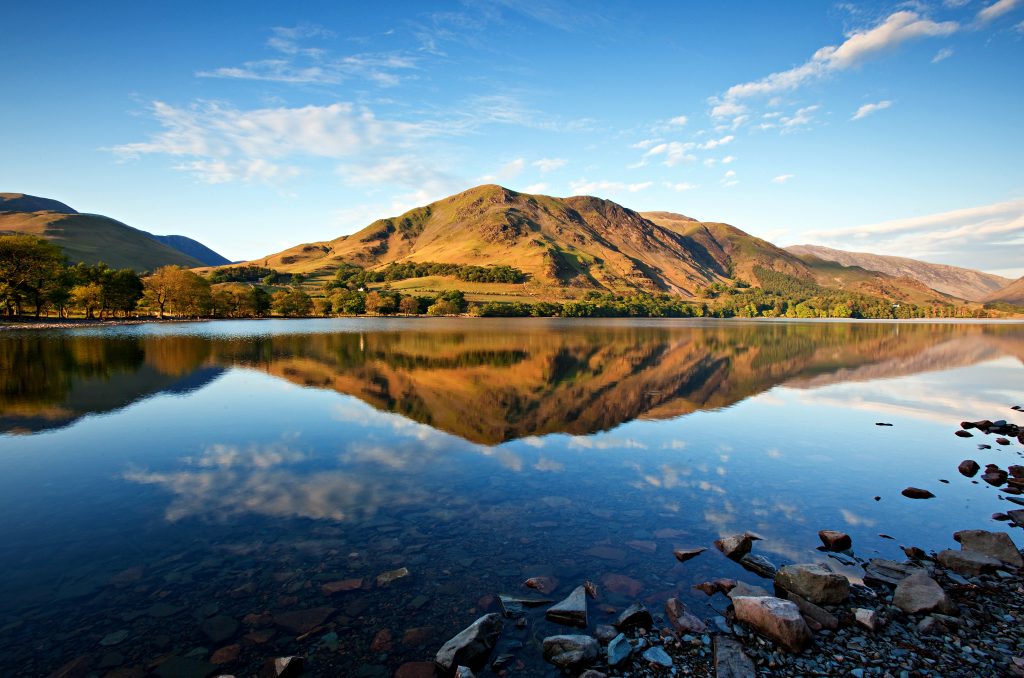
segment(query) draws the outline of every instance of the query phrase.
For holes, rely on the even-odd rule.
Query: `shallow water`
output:
[[[766,584],[712,549],[683,565],[672,557],[673,546],[709,546],[718,536],[750,529],[765,537],[754,549],[778,565],[828,558],[816,548],[819,528],[851,533],[857,556],[901,558],[900,543],[938,550],[950,546],[956,528],[1007,529],[989,516],[1012,507],[995,488],[959,476],[955,466],[967,457],[1004,466],[1017,462],[1024,447],[952,436],[960,419],[1024,419],[1008,406],[1024,402],[1024,323],[911,323],[359,319],[355,320],[247,321],[0,333],[0,653],[3,666],[41,676],[84,654],[96,676],[119,667],[146,667],[172,654],[177,672],[208,670],[211,653],[239,643],[238,659],[221,667],[225,673],[252,674],[269,655],[305,654],[313,675],[391,675],[403,662],[429,659],[444,641],[494,605],[494,593],[523,593],[526,577],[550,574],[560,583],[550,597],[560,599],[585,579],[597,583],[602,598],[591,606],[591,629],[637,598],[660,611],[667,596],[678,595],[702,618],[718,615],[726,601],[691,591],[691,585],[721,575]],[[542,607],[523,631],[508,625],[498,650],[518,657],[509,675],[543,675],[538,639],[566,629],[542,620]],[[301,628],[284,628],[281,613],[328,607]],[[327,596],[323,583],[361,578],[363,587]],[[930,489],[938,498],[918,502],[899,495],[909,485]],[[405,566],[410,576],[380,587],[376,575]],[[832,565],[855,578],[861,570],[832,560]]]

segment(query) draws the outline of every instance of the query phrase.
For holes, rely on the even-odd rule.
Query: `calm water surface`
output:
[[[429,659],[444,641],[494,605],[496,593],[525,593],[524,578],[546,574],[557,579],[556,600],[587,578],[597,583],[602,597],[592,608],[591,629],[637,598],[660,610],[667,596],[679,595],[699,617],[713,618],[727,602],[691,591],[691,585],[719,575],[766,583],[713,550],[683,565],[675,562],[673,546],[708,546],[718,536],[751,529],[766,537],[754,549],[778,565],[828,558],[816,550],[818,529],[842,529],[853,536],[857,557],[901,557],[900,543],[938,549],[951,546],[954,528],[1006,529],[989,515],[1011,507],[996,489],[959,476],[955,466],[967,457],[1004,466],[1018,460],[1021,445],[978,451],[979,440],[953,437],[960,419],[1001,418],[1024,425],[1009,405],[1024,402],[1024,324],[769,323],[677,321],[418,320],[245,321],[0,334],[0,657],[25,675],[44,675],[81,656],[96,676],[133,666],[138,676],[167,655],[175,675],[207,675],[213,652],[237,643],[239,655],[222,672],[251,675],[268,655],[305,654],[313,675],[390,676],[403,662]],[[498,650],[518,656],[509,675],[544,675],[538,640],[566,629],[543,621],[541,609],[525,630],[508,627]],[[913,502],[898,494],[908,484],[930,489],[938,498]],[[360,579],[362,587],[327,596],[324,583]],[[410,576],[380,587],[375,577],[404,566]],[[856,578],[859,568],[833,560],[832,565]]]

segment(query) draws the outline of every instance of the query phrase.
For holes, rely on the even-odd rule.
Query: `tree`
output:
[[[103,292],[102,286],[98,283],[92,282],[93,283],[82,284],[74,286],[70,291],[70,301],[73,306],[84,311],[87,319],[92,319],[94,316],[94,311],[102,306]]]
[[[143,280],[144,298],[148,305],[157,309],[159,318],[164,318],[164,314],[170,310],[180,315],[187,315],[197,317],[209,313],[212,305],[211,286],[209,281],[188,270],[178,266],[166,266],[160,268]]]
[[[416,315],[420,314],[420,304],[418,300],[411,296],[406,296],[401,298],[399,309],[401,313],[411,315]]]
[[[325,317],[329,317],[332,313],[333,309],[331,300],[327,298],[317,298],[314,302],[314,309],[316,314]]]
[[[376,291],[373,291],[367,294],[365,302],[365,312],[369,313],[384,314],[393,313],[396,309],[396,304],[393,296],[381,293]]]
[[[460,314],[461,310],[455,302],[442,298],[438,298],[427,310],[428,314],[433,316],[454,315]]]
[[[254,286],[251,290],[248,297],[248,311],[253,315],[257,317],[264,317],[271,309],[271,296],[267,291],[260,287]]]
[[[122,312],[126,318],[135,310],[138,303],[143,298],[144,288],[142,280],[134,270],[126,268],[114,271],[105,271],[101,279],[103,308],[115,312]]]
[[[47,302],[47,295],[54,285],[60,283],[60,274],[66,264],[62,250],[56,245],[42,238],[29,235],[0,236],[0,283],[4,288],[4,302],[10,314],[21,314],[23,301],[27,301],[33,305],[36,317],[39,317]]]
[[[273,311],[283,316],[289,317],[306,316],[310,315],[313,307],[312,301],[308,294],[298,288],[293,288],[287,291],[280,291],[274,294],[272,300],[272,307]]]

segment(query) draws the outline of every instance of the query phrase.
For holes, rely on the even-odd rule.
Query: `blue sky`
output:
[[[517,190],[564,196],[585,193],[606,197],[638,210],[667,210],[734,225],[780,244],[810,243],[952,263],[1017,276],[1024,274],[1024,0],[955,0],[896,3],[613,3],[560,0],[471,0],[447,3],[332,3],[45,2],[9,4],[0,56],[5,79],[0,104],[0,190],[41,195],[157,233],[181,233],[201,240],[232,259],[253,258],[302,242],[329,239],[477,184],[493,181]]]

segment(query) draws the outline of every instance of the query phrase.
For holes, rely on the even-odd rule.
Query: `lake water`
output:
[[[1017,461],[1024,447],[953,436],[962,419],[1024,420],[1008,406],[1024,402],[1024,324],[922,323],[341,319],[137,325],[119,328],[0,332],[0,654],[4,671],[42,676],[79,657],[97,676],[125,666],[143,669],[170,655],[164,675],[205,675],[213,652],[237,643],[239,656],[220,671],[251,676],[267,656],[304,654],[312,675],[390,676],[404,662],[429,659],[443,642],[494,605],[495,593],[525,594],[524,579],[543,574],[557,578],[556,601],[587,579],[600,589],[590,628],[637,598],[660,612],[666,598],[678,594],[699,617],[713,618],[727,602],[692,591],[692,584],[722,576],[766,583],[712,549],[683,565],[673,558],[672,547],[708,546],[720,536],[751,529],[765,538],[754,549],[778,565],[829,558],[817,550],[819,529],[840,529],[852,535],[857,556],[901,558],[900,544],[939,549],[953,546],[954,529],[1009,529],[989,516],[1012,507],[996,488],[960,476],[955,467],[966,457],[1004,467]],[[510,675],[545,675],[538,640],[566,629],[544,621],[542,607],[524,630],[508,625],[497,652],[517,655]],[[909,485],[930,489],[937,498],[918,502],[899,495]],[[377,575],[405,567],[409,576],[378,586]],[[323,584],[359,579],[346,590],[327,595]],[[845,559],[831,563],[856,579],[861,570]]]

